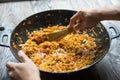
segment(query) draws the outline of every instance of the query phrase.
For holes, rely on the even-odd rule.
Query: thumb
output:
[[[22,62],[28,62],[30,60],[24,52],[20,50],[18,53],[18,56]]]

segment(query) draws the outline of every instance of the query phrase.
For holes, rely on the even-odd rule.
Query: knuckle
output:
[[[13,76],[13,72],[11,70],[9,73],[8,71],[8,76],[12,77]]]
[[[83,14],[83,11],[78,11],[78,13],[79,15]]]
[[[85,17],[85,12],[84,11],[80,11],[79,10],[78,15],[83,17],[84,15]]]
[[[72,22],[74,21],[72,16],[70,19],[71,23]]]

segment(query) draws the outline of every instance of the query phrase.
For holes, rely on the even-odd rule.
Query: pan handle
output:
[[[113,25],[109,26],[106,27],[110,37],[112,39],[116,38],[120,36],[120,32],[117,27],[118,26],[116,26],[112,24]],[[115,31],[114,32],[114,33],[113,35],[111,30]]]
[[[9,31],[5,31],[5,28],[4,27],[0,27],[0,46],[6,47],[10,47],[10,37],[11,33]]]

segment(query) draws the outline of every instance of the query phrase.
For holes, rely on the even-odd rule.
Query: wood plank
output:
[[[41,0],[37,1],[28,1],[18,2],[0,3],[0,11],[1,9],[0,16],[0,26],[4,26],[6,31],[12,32],[12,31],[22,20],[31,15],[39,12],[54,9],[65,9],[76,10],[78,11],[82,9],[86,9],[99,8],[105,6],[120,5],[120,0],[73,0],[75,1],[71,0]],[[101,62],[97,64],[94,68],[96,74],[98,74],[99,79],[97,80],[119,80],[120,78],[120,48],[120,37],[112,41],[111,44],[112,46],[110,51]],[[5,66],[7,61],[13,61],[18,62],[12,54],[9,48],[1,47],[0,48],[0,78],[4,79],[5,80],[7,75],[6,74],[6,70]],[[115,25],[120,29],[120,21],[111,21],[108,23],[111,23]],[[1,35],[1,31],[0,33]]]

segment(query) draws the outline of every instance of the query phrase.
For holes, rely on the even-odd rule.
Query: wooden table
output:
[[[0,26],[6,27],[5,28],[5,30],[11,33],[12,31],[16,26],[19,23],[24,19],[29,16],[36,13],[48,10],[59,9],[67,9],[74,10],[87,9],[98,8],[98,9],[103,6],[109,6],[116,5],[120,5],[120,0],[46,0],[30,1],[24,0],[26,1],[5,0],[1,0],[0,7]],[[120,80],[120,44],[120,38],[115,38],[117,39],[112,40],[110,49],[106,56],[105,56],[103,60],[102,60],[96,65],[87,73],[86,74],[88,78],[84,79],[87,80]],[[16,58],[13,56],[9,48],[5,47],[0,47],[0,80],[7,80],[6,68],[5,66],[7,61],[12,61],[17,62]],[[102,23],[108,24],[112,24],[116,26],[120,29],[120,22],[118,21],[105,21]],[[3,34],[3,31],[0,31],[0,36],[2,32]],[[78,78],[78,80],[81,80],[81,78]],[[8,2],[5,2],[6,1]]]

